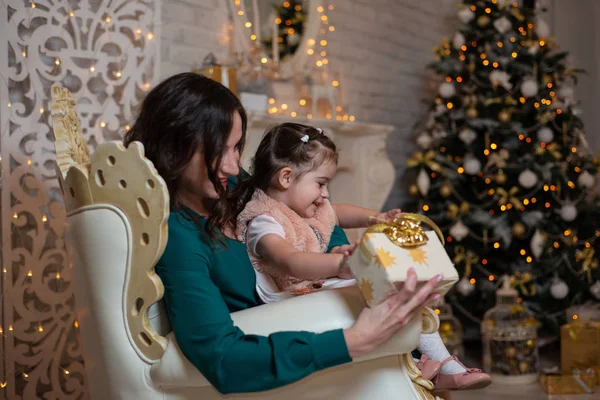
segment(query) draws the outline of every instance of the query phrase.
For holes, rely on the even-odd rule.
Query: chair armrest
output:
[[[355,286],[341,289],[323,291],[257,307],[231,314],[234,324],[247,334],[253,334],[266,336],[272,333],[284,331],[308,331],[318,333],[336,329],[345,329],[352,325],[365,305],[359,290]],[[188,361],[179,348],[172,332],[167,337],[169,343],[162,359],[151,367],[150,374],[153,383],[161,387],[198,387],[211,385],[200,372]],[[431,317],[427,323],[423,324],[420,317],[412,321],[390,340],[365,356],[353,359],[353,363],[361,362],[384,357],[409,353],[417,347],[424,325],[430,329],[437,329],[437,317]]]

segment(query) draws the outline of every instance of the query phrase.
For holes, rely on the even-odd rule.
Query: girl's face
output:
[[[336,174],[337,166],[334,161],[328,160],[323,163],[317,168],[303,175],[298,178],[294,178],[285,193],[285,199],[284,203],[303,218],[311,218],[315,215],[317,208],[325,199],[329,199],[329,194],[327,186]]]
[[[218,194],[213,184],[208,177],[208,170],[200,147],[194,154],[190,161],[183,170],[181,178],[180,195],[185,199],[193,199],[197,201],[215,200],[218,198]],[[240,157],[239,144],[242,137],[242,121],[240,115],[236,112],[233,119],[233,126],[228,138],[221,162],[221,165],[215,166],[217,178],[222,185],[226,188],[228,177],[239,175],[239,161]]]

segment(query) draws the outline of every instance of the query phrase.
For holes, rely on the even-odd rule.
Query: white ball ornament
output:
[[[551,32],[550,29],[549,25],[543,20],[539,18],[536,21],[535,26],[535,30],[537,35],[541,38],[545,38],[549,36]]]
[[[553,131],[549,127],[545,126],[539,129],[537,134],[538,138],[541,142],[545,142],[548,143],[552,141],[554,137]]]
[[[531,170],[528,169],[522,172],[521,172],[518,178],[518,181],[521,186],[527,189],[533,188],[537,183],[538,182],[538,178],[536,174],[531,171]]]
[[[453,84],[448,82],[445,82],[440,85],[439,92],[439,94],[444,98],[449,98],[455,95],[457,93]]]
[[[526,97],[532,97],[538,94],[538,85],[536,81],[530,78],[527,79],[522,82],[521,87],[521,93]]]
[[[467,155],[469,156],[466,156],[463,164],[465,172],[470,175],[476,175],[481,169],[481,164],[479,160],[475,157],[471,155]]]
[[[600,281],[596,281],[589,289],[590,293],[598,300],[600,300]]]
[[[471,129],[467,128],[464,128],[459,134],[459,139],[468,145],[472,143],[477,137],[477,136],[476,132]]]
[[[595,182],[595,177],[587,171],[584,171],[584,172],[580,174],[577,180],[579,185],[584,188],[589,188],[594,186]]]
[[[569,292],[569,288],[568,286],[564,281],[557,277],[555,277],[552,283],[550,288],[550,292],[553,298],[559,300],[566,298]]]
[[[459,32],[458,32],[454,35],[452,43],[454,48],[458,50],[459,49],[466,43],[466,40],[463,34]]]
[[[421,169],[420,173],[418,175],[416,182],[416,184],[422,196],[426,196],[429,190],[430,185],[430,181],[429,176],[425,170]]]
[[[576,207],[572,204],[567,204],[562,206],[559,213],[562,219],[567,222],[570,222],[576,219],[578,213]]]
[[[469,279],[465,277],[462,277],[456,286],[458,292],[464,296],[467,296],[474,291],[475,287],[475,285],[470,283]]]
[[[463,7],[458,11],[457,15],[459,20],[463,23],[469,23],[470,21],[474,19],[475,15],[468,7]]]
[[[459,242],[463,240],[464,238],[468,236],[469,232],[469,229],[459,220],[450,228],[449,232],[451,236]]]
[[[427,133],[423,133],[417,137],[416,142],[422,149],[426,150],[430,148],[432,141],[433,143],[433,138]]]

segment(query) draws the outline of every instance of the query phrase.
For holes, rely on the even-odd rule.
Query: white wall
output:
[[[600,0],[552,0],[549,9],[548,19],[552,27],[558,43],[562,49],[568,51],[575,66],[585,69],[588,74],[580,75],[580,80],[576,90],[577,99],[581,102],[581,106],[583,113],[582,118],[585,125],[585,130],[592,149],[596,151],[600,150],[600,113],[598,109],[598,99],[600,95],[600,25]]]

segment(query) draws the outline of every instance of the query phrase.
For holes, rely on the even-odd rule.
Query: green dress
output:
[[[261,305],[261,301],[255,289],[256,277],[243,243],[225,238],[226,248],[216,248],[209,241],[203,227],[207,221],[190,210],[171,211],[168,223],[168,244],[156,267],[165,288],[164,298],[170,322],[179,345],[185,355],[220,393],[252,392],[272,389],[298,380],[316,371],[351,361],[342,330],[334,330],[318,334],[303,331],[274,333],[268,336],[248,335],[234,325],[229,313]],[[346,236],[337,225],[331,239],[330,248],[348,243]],[[202,227],[191,221],[189,215],[193,215]]]

